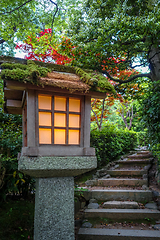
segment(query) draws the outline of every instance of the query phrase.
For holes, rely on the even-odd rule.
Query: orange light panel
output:
[[[69,114],[69,127],[79,128],[80,126],[80,116],[75,114]]]
[[[54,109],[60,111],[66,111],[66,98],[62,97],[55,97],[54,100]]]
[[[79,130],[69,130],[69,136],[68,143],[71,144],[79,144]]]
[[[65,144],[66,142],[66,130],[62,129],[54,129],[54,144]]]
[[[39,128],[39,143],[42,144],[51,144],[51,129],[47,129]]]
[[[74,112],[80,112],[80,99],[73,98],[69,98],[69,111]]]
[[[59,113],[55,113],[54,116],[54,126],[57,127],[66,127],[66,114]]]
[[[38,95],[38,105],[39,109],[51,110],[51,100],[52,100],[51,96]]]
[[[42,126],[51,126],[51,113],[45,112],[39,112],[39,125]]]

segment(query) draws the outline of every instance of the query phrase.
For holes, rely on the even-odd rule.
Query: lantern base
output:
[[[96,156],[69,156],[63,157],[51,156],[31,157],[25,156],[21,156],[18,162],[18,170],[33,177],[39,178],[43,178],[43,177],[47,178],[54,177],[70,177],[79,175],[92,170],[96,168],[97,166],[97,160]]]
[[[34,233],[34,240],[73,240],[75,239],[74,234],[74,177],[57,177],[55,178],[36,178],[36,185],[35,208],[35,212]]]

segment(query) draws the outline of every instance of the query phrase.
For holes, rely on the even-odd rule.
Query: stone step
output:
[[[112,209],[112,208],[117,209],[138,209],[139,207],[138,203],[133,201],[106,201],[108,202],[104,202],[102,206],[103,208]]]
[[[114,186],[141,186],[145,185],[148,186],[148,181],[147,177],[146,179],[134,179],[136,178],[131,179],[127,179],[123,178],[124,179],[112,178],[106,178],[108,179],[103,178],[101,179],[93,180],[89,180],[84,183],[88,186],[103,186],[101,187]]]
[[[115,163],[122,165],[138,165],[136,164],[141,165],[147,165],[152,163],[153,159],[143,159],[145,160],[141,159],[133,159],[131,160],[127,158],[126,160],[119,160]]]
[[[142,151],[137,151],[137,154],[150,154],[150,151],[146,150],[140,150]],[[130,155],[131,155],[131,154],[130,153]]]
[[[106,174],[109,174],[111,176],[140,176],[142,177],[143,175],[148,173],[148,171],[146,170],[108,170],[107,169]]]
[[[85,191],[83,193],[84,197],[86,200],[95,199],[98,201],[109,201],[114,200],[121,201],[121,200],[125,201],[127,200],[139,202],[145,202],[143,201],[150,202],[152,199],[152,191],[148,190],[124,190],[120,189],[116,190],[100,189],[93,189],[95,190],[91,190]]]
[[[78,240],[159,240],[160,238],[160,231],[152,230],[132,230],[114,229],[110,229],[92,228],[80,228],[78,235]]]
[[[105,218],[117,220],[125,219],[126,220],[131,220],[146,219],[144,218],[150,219],[152,218],[156,220],[160,219],[160,211],[156,210],[146,209],[85,209],[85,218]]]
[[[133,159],[144,159],[151,158],[154,156],[150,153],[144,154],[146,153],[140,154],[141,153],[137,154],[138,153],[131,155],[126,156],[128,157],[126,158]]]
[[[144,185],[148,186],[148,179],[123,179],[110,178],[106,179],[98,179],[97,182],[97,186],[136,186],[134,187],[138,186],[142,186]]]

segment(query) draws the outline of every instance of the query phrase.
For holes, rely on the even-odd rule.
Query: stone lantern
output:
[[[96,168],[97,164],[97,160],[95,154],[95,149],[90,147],[90,119],[91,97],[100,98],[105,97],[105,92],[109,91],[114,92],[113,87],[110,85],[105,77],[92,73],[88,73],[78,68],[68,67],[51,64],[46,64],[39,62],[27,61],[23,59],[0,57],[1,69],[1,76],[4,82],[5,111],[14,114],[22,114],[23,118],[23,147],[18,162],[18,169],[24,173],[36,178],[35,214],[34,229],[34,240],[50,240],[54,239],[63,240],[74,240],[74,176],[76,176]]]

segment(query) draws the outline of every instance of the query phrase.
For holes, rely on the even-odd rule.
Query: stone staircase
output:
[[[110,240],[130,240],[135,239],[160,240],[160,212],[156,204],[153,200],[152,192],[148,187],[148,173],[152,163],[153,159],[152,155],[147,151],[139,151],[126,157],[102,169],[97,171],[95,178],[87,181],[85,187],[89,190],[84,192],[84,197],[89,203],[87,207],[84,211],[84,218],[83,223],[78,233],[78,240],[101,240],[105,239]]]

